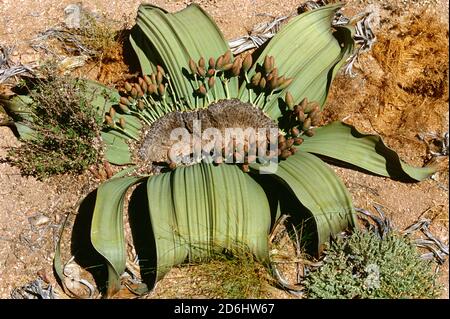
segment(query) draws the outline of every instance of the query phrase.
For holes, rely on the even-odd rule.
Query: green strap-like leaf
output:
[[[141,5],[139,8],[135,27],[131,33],[130,40],[140,62],[143,75],[155,71],[155,64],[162,64],[171,76],[178,98],[185,99],[193,108],[194,102],[192,85],[182,70],[189,70],[188,62],[191,57],[196,62],[203,56],[207,62],[210,57],[217,58],[229,49],[228,45],[219,29],[209,15],[198,6],[194,4],[181,11],[171,14],[153,5]],[[238,83],[236,78],[232,78],[228,84],[231,97],[237,96]],[[216,85],[217,99],[226,98],[225,92],[221,85]]]
[[[84,83],[86,91],[87,97],[90,101],[91,105],[97,109],[99,116],[104,117],[106,112],[110,110],[111,106],[118,104],[120,97],[119,92],[102,84],[98,82],[86,79],[79,79],[80,82]]]
[[[106,148],[105,151],[105,158],[111,163],[115,165],[125,165],[133,163],[131,159],[131,154],[128,146],[124,139],[113,134],[104,132],[101,132],[101,136]]]
[[[321,248],[322,244],[328,241],[331,235],[335,235],[340,232],[355,224],[355,215],[350,195],[342,182],[328,166],[316,156],[305,152],[299,151],[295,155],[291,156],[286,160],[280,162],[274,175],[283,181],[301,203],[311,214],[314,219],[317,229],[317,247],[316,254]],[[251,166],[264,172],[264,168],[256,164]]]
[[[107,295],[111,296],[120,289],[120,276],[125,269],[126,257],[123,223],[123,207],[124,197],[128,188],[142,180],[142,178],[134,177],[124,177],[122,178],[114,178],[100,185],[97,191],[96,201],[92,220],[91,233],[91,242],[95,249],[106,259],[108,268],[108,286]]]
[[[396,152],[386,146],[380,137],[376,135],[361,134],[352,126],[339,122],[334,122],[328,125],[315,129],[316,133],[313,137],[309,138],[305,137],[305,140],[299,148],[303,151],[318,154],[354,165],[379,175],[401,179],[406,179],[411,178],[415,180],[420,181],[428,177],[436,171],[433,167],[415,168],[401,161]]]
[[[267,261],[268,255],[267,238],[270,226],[270,210],[267,198],[261,187],[250,177],[234,165],[224,165],[216,166],[208,164],[198,164],[190,167],[181,167],[172,172],[151,177],[148,181],[147,188],[151,222],[156,243],[157,257],[157,279],[161,278],[172,266],[180,263],[188,259],[196,259],[209,256],[211,252],[224,248],[232,249],[239,245],[249,248],[260,260]]]
[[[326,100],[331,82],[339,68],[353,50],[354,42],[352,38],[350,27],[339,28],[333,33],[331,22],[336,11],[341,8],[343,4],[329,5],[300,15],[294,18],[271,39],[256,63],[262,65],[266,55],[274,56],[276,66],[279,70],[279,74],[294,79],[290,86],[278,94],[274,94],[269,102],[265,105],[265,110],[271,118],[277,119],[281,114],[278,104],[278,97],[284,97],[286,89],[290,92],[297,103],[306,96],[309,100],[317,101],[323,106]],[[250,72],[251,77],[255,72],[255,67]],[[244,91],[243,98],[245,99],[248,92]]]

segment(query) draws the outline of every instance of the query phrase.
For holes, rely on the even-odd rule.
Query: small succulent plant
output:
[[[323,266],[307,275],[304,281],[308,298],[337,298],[341,299],[368,298],[392,298],[396,299],[409,298],[434,298],[438,296],[439,290],[431,262],[421,259],[417,249],[410,243],[409,239],[393,232],[390,233],[382,239],[375,232],[367,231],[356,231],[347,238],[339,238],[331,244],[327,244],[326,255]]]

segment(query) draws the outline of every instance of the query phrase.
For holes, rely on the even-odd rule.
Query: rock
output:
[[[65,16],[65,20],[64,22],[67,28],[71,29],[75,29],[80,28],[81,10],[81,6],[78,4],[69,4],[64,10]]]
[[[86,62],[88,58],[87,56],[81,55],[79,56],[67,57],[65,58],[58,64],[58,68],[60,72],[67,72],[79,67],[83,66]]]
[[[47,224],[49,221],[50,223],[50,218],[44,215],[39,215],[28,218],[29,223],[33,226],[36,227],[38,227]]]

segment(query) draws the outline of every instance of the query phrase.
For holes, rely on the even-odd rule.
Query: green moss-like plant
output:
[[[436,284],[431,262],[421,259],[417,250],[407,238],[392,232],[382,239],[375,232],[368,232],[356,231],[347,238],[339,238],[327,247],[323,266],[307,275],[305,279],[305,284],[308,298],[340,299],[361,298],[421,298],[436,298],[439,294],[439,288]]]

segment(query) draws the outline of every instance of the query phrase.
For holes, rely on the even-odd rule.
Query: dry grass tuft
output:
[[[273,280],[268,271],[262,264],[255,260],[251,254],[245,251],[232,253],[234,255],[222,254],[218,254],[207,261],[182,265],[178,267],[173,268],[146,298],[182,298],[191,299],[204,298],[213,299],[217,298],[224,299],[249,299],[272,298],[284,298],[289,297],[282,291],[275,288]]]
[[[386,104],[390,102],[394,104],[412,102],[421,102],[416,100],[425,97],[432,99],[439,99],[448,94],[447,86],[448,68],[448,31],[446,26],[440,24],[433,16],[427,15],[417,16],[413,15],[405,18],[396,30],[392,29],[378,36],[379,43],[374,46],[373,55],[385,73],[389,74],[388,80],[393,81],[389,87],[393,90],[386,96],[394,99],[386,99]]]
[[[390,146],[399,151],[400,155],[416,165],[421,165],[428,160],[426,147],[416,136],[422,133],[434,133],[440,136],[444,133],[442,129],[448,127],[448,26],[440,22],[436,17],[429,14],[415,15],[411,13],[400,17],[392,17],[384,23],[377,35],[378,41],[371,52],[361,57],[360,62],[361,72],[356,78],[338,77],[332,88],[327,114],[331,120],[341,120],[347,116],[347,122],[366,132],[381,134]]]

